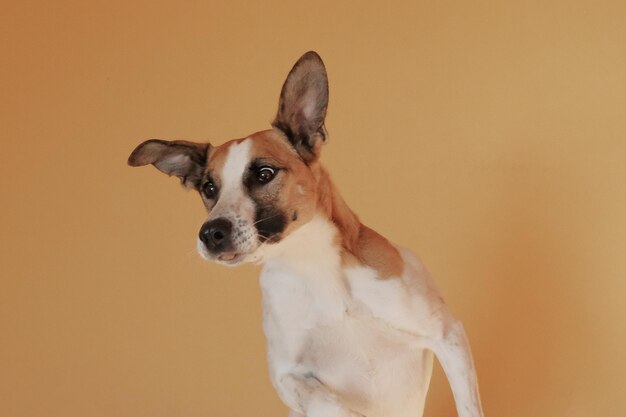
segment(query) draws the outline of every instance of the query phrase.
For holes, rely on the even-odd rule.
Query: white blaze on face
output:
[[[250,162],[251,139],[246,139],[239,143],[233,143],[229,148],[222,171],[218,173],[220,180],[220,188],[218,201],[211,211],[207,222],[221,217],[228,220],[233,224],[232,239],[235,252],[242,254],[246,254],[255,250],[258,245],[258,237],[254,226],[255,212],[255,204],[247,194],[243,184],[243,179]],[[201,254],[206,257],[207,253],[200,249]],[[199,244],[199,249],[203,246]]]
[[[239,143],[233,143],[229,148],[222,171],[220,174],[222,185],[222,190],[230,195],[233,192],[238,191],[243,195],[242,177],[250,161],[251,139],[246,139]]]

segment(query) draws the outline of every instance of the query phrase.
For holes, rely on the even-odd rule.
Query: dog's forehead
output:
[[[275,159],[277,163],[285,165],[301,160],[296,151],[283,134],[280,133],[275,130],[266,130],[250,136],[252,144],[252,155],[256,158],[263,157]]]
[[[219,146],[214,147],[210,150],[207,161],[206,172],[212,175],[218,175],[222,172],[228,155],[231,147],[244,141],[246,139],[238,139],[229,141]]]
[[[215,176],[220,176],[223,182],[227,176],[229,180],[242,177],[246,168],[253,161],[259,160],[270,165],[278,165],[284,167],[288,167],[299,161],[298,154],[282,135],[273,130],[268,130],[255,133],[243,139],[232,140],[212,149],[208,157],[207,172]]]

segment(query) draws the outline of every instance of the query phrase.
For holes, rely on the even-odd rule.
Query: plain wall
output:
[[[318,2],[16,1],[2,3],[0,34],[0,214],[0,415],[8,417],[287,416],[267,377],[257,267],[225,268],[200,260],[194,249],[196,234],[205,216],[199,197],[150,167],[135,169],[125,165],[133,146],[148,138],[209,140],[216,144],[267,128],[275,113],[281,83],[298,56],[312,48],[324,58],[330,77],[329,140],[322,157],[347,201],[366,223],[397,243],[414,248],[430,268],[452,310],[463,320],[471,341],[487,416],[532,417],[626,416],[626,8],[624,1]],[[440,367],[436,367],[425,416],[455,416],[453,399]]]

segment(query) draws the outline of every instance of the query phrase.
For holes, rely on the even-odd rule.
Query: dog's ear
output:
[[[211,147],[207,142],[203,144],[179,140],[173,141],[169,141],[157,139],[150,139],[138,145],[129,157],[128,162],[129,166],[140,166],[151,164],[161,171],[171,176],[174,175],[180,178],[182,184],[189,188],[200,189],[200,185],[207,161],[208,154]]]
[[[278,111],[272,126],[280,130],[284,133],[303,159],[308,163],[316,159],[319,155],[322,143],[326,140],[327,134],[324,124],[328,102],[328,80],[324,65],[319,55],[315,52],[309,51],[298,60],[288,75],[281,92]]]

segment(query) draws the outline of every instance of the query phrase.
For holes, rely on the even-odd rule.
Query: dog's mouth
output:
[[[234,260],[240,256],[238,253],[223,253],[218,256],[218,259],[221,261],[229,262]]]
[[[239,263],[242,261],[243,255],[239,253],[233,252],[229,252],[225,253],[220,253],[215,259],[221,263],[228,265],[234,265]]]

